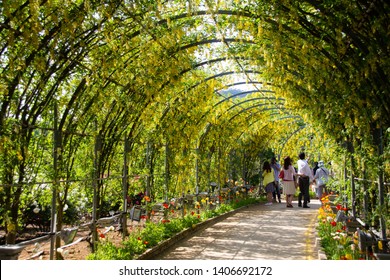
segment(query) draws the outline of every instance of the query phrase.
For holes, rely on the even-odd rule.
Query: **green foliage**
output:
[[[34,200],[46,205],[50,204],[52,183],[44,191],[37,182],[67,181],[56,186],[60,202],[71,201],[82,214],[92,212],[93,182],[97,183],[98,210],[103,215],[121,205],[122,183],[108,177],[117,177],[123,174],[123,138],[129,139],[127,172],[130,176],[141,175],[142,179],[136,182],[129,179],[129,193],[148,190],[153,200],[180,196],[188,191],[193,193],[198,182],[200,190],[208,190],[210,181],[222,186],[226,179],[245,179],[257,184],[258,156],[266,151],[282,157],[289,155],[295,158],[300,150],[305,150],[312,160],[319,158],[337,163],[333,168],[341,173],[345,158],[354,155],[355,167],[350,159],[344,164],[358,176],[361,170],[367,170],[367,179],[376,180],[383,170],[387,179],[390,173],[389,144],[390,109],[386,98],[389,91],[388,5],[376,0],[368,6],[358,1],[238,1],[174,2],[163,6],[157,1],[139,1],[134,5],[125,5],[120,1],[87,1],[55,1],[3,1],[1,6],[0,81],[0,223],[20,224],[21,211]],[[254,92],[233,97],[222,90],[238,80],[253,85]],[[375,130],[383,128],[384,155],[377,154],[378,145]],[[55,122],[60,130],[55,142],[53,132]],[[53,166],[53,150],[57,155],[57,167]],[[382,216],[388,209],[382,209],[378,213]],[[352,150],[345,143],[352,144]]]

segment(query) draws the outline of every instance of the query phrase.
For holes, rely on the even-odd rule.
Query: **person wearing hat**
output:
[[[315,176],[314,174],[314,179],[318,189],[318,193],[317,194],[319,199],[321,199],[325,191],[326,194],[326,184],[328,181],[329,177],[329,173],[328,169],[325,168],[324,163],[323,161],[319,161],[318,165],[319,167],[316,171]]]

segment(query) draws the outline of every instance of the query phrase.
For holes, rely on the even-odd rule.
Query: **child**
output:
[[[272,170],[269,162],[267,161],[265,161],[263,165],[263,171],[262,175],[263,179],[263,184],[265,187],[265,188],[267,195],[267,201],[268,201],[265,205],[270,206],[268,205],[272,205],[273,195],[272,195],[275,190],[275,186],[274,185],[275,179],[273,170]]]

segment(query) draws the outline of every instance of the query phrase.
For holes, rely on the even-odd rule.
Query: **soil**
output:
[[[91,231],[86,227],[83,231],[79,228],[76,235],[70,244],[66,245],[64,241],[61,238],[61,249],[59,250],[64,260],[85,260],[88,255],[92,253],[90,238]],[[34,243],[25,247],[19,255],[18,260],[50,260],[50,239]],[[122,231],[118,230],[118,225],[112,225],[114,226],[100,227],[98,229],[99,238],[107,240],[118,246],[120,246],[123,239],[122,236]],[[128,221],[128,233],[134,230],[138,230],[143,226],[144,222]],[[35,235],[31,233],[24,233],[22,238],[30,240],[40,236],[36,232]]]

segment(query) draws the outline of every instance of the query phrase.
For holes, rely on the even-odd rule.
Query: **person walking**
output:
[[[319,161],[319,167],[316,171],[316,172],[314,176],[314,180],[317,186],[317,195],[319,199],[321,199],[323,195],[324,191],[325,193],[327,192],[326,188],[326,184],[328,181],[329,177],[329,173],[328,169],[325,168],[323,161]]]
[[[270,206],[268,205],[272,205],[272,198],[273,200],[272,194],[275,188],[274,187],[274,183],[275,179],[274,177],[274,173],[268,161],[265,161],[263,165],[263,171],[262,175],[263,179],[263,185],[265,186],[265,190],[267,194],[267,201],[268,201],[265,205]]]
[[[312,191],[316,193],[316,198],[319,198],[318,193],[318,187],[315,180],[314,179],[311,185],[312,189]],[[315,163],[314,161],[314,166],[312,170],[312,174],[314,175],[315,174],[317,169],[319,168],[317,160]]]
[[[295,179],[296,175],[295,169],[292,165],[292,162],[290,157],[289,156],[284,159],[283,168],[282,166],[281,176],[280,176],[283,182],[283,190],[286,197],[286,207],[291,208],[293,207],[292,203],[293,197],[296,191]]]
[[[273,193],[273,199],[276,203],[276,197],[278,198],[278,202],[281,203],[281,193],[280,188],[279,175],[281,168],[280,164],[277,161],[275,157],[274,156],[271,160],[271,168],[273,169],[275,181],[274,180],[275,189]]]
[[[298,173],[297,171],[298,179],[298,183],[300,190],[300,192],[298,196],[298,207],[309,208],[311,208],[307,205],[309,201],[310,202],[309,190],[310,182],[313,181],[313,176],[312,171],[308,163],[305,158],[305,154],[306,153],[302,152],[299,155],[299,159],[297,163],[298,167]],[[302,203],[302,198],[303,200],[303,206]]]

